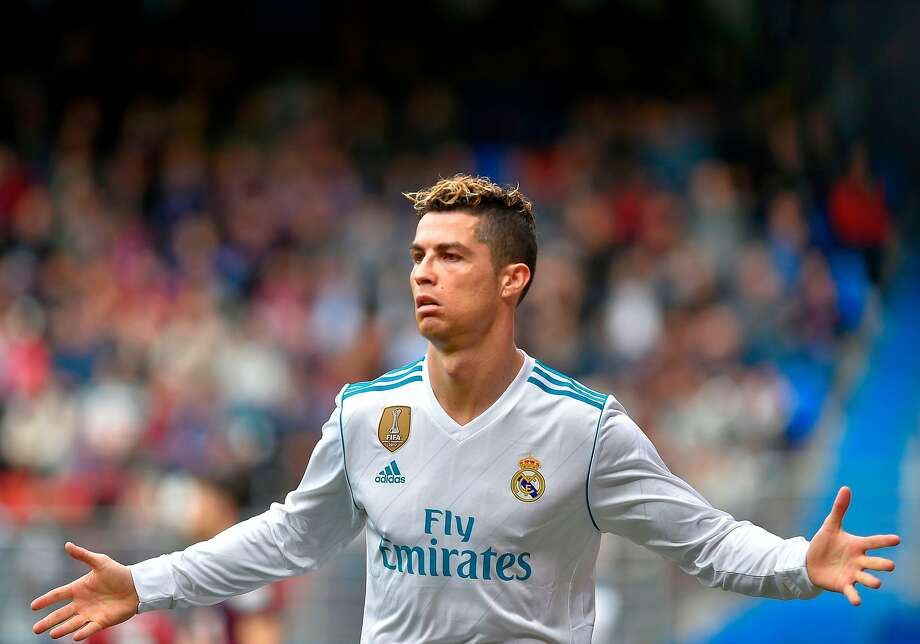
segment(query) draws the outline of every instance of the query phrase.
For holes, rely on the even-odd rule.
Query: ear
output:
[[[519,299],[524,289],[531,279],[531,272],[528,266],[523,263],[514,263],[507,266],[500,272],[500,294],[502,298],[511,298],[516,303]]]

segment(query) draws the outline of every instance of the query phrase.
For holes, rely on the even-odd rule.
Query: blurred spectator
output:
[[[882,252],[891,235],[891,223],[882,186],[873,179],[870,173],[868,154],[865,144],[859,143],[852,148],[847,173],[834,184],[830,197],[830,216],[834,231],[843,246],[858,250],[863,254],[868,274],[874,285],[880,282],[883,256]]]

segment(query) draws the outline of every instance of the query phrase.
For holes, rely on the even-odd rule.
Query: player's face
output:
[[[484,333],[494,321],[500,301],[498,277],[492,265],[490,247],[477,239],[476,231],[479,219],[462,211],[427,213],[419,220],[415,238],[410,251],[414,265],[409,278],[415,306],[416,321],[421,335],[434,343],[447,343],[465,338],[472,340]]]

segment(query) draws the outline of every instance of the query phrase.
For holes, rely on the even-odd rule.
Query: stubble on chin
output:
[[[437,335],[436,324],[428,317],[420,319],[416,317],[416,323],[417,329],[420,335],[425,338],[431,340],[433,335]]]

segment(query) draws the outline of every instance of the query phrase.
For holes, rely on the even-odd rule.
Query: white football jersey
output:
[[[602,532],[618,533],[672,560],[707,585],[748,594],[804,599],[820,592],[808,579],[804,561],[808,543],[800,537],[786,540],[711,507],[695,490],[668,470],[651,444],[614,398],[592,390],[526,355],[522,370],[494,405],[461,427],[441,408],[430,386],[424,357],[371,381],[344,386],[299,487],[266,512],[233,527],[206,542],[131,566],[142,610],[215,603],[265,583],[316,569],[366,528],[367,585],[362,642],[384,643],[513,642],[591,642],[594,618],[594,568]]]

